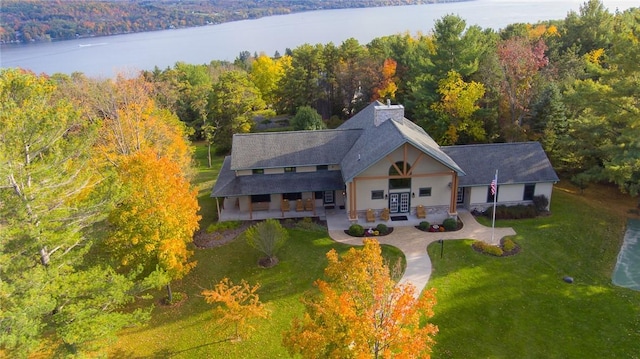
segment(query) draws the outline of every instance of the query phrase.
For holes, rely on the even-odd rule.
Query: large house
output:
[[[226,157],[211,196],[217,199],[219,220],[322,216],[326,210],[342,213],[351,221],[373,216],[380,218],[410,216],[425,217],[434,224],[450,217],[456,217],[459,205],[469,209],[483,209],[493,204],[494,198],[489,187],[498,169],[497,203],[504,204],[532,203],[534,196],[545,195],[550,203],[553,185],[558,178],[540,144],[535,142],[445,146],[441,147],[420,127],[404,117],[404,106],[385,104],[376,101],[334,130],[234,134],[231,155]]]

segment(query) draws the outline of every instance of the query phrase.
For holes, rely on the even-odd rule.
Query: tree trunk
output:
[[[210,168],[212,167],[211,150],[211,144],[212,143],[208,142],[208,154],[207,152],[208,158],[208,168]]]
[[[171,284],[167,284],[166,286],[168,298],[168,304],[172,304],[171,303],[173,299],[172,292],[170,285]]]

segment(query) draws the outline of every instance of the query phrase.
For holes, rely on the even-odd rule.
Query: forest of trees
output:
[[[64,40],[82,37],[101,36],[206,25],[314,10],[406,5],[440,2],[436,0],[242,0],[213,0],[209,1],[193,0],[139,0],[125,1],[109,0],[73,1],[23,0],[4,0],[0,9],[0,43],[16,43],[35,41],[47,41]]]
[[[535,140],[542,143],[556,169],[582,187],[592,181],[616,183],[621,190],[636,195],[639,190],[640,126],[638,97],[640,10],[635,8],[612,15],[599,0],[591,0],[562,20],[533,24],[512,24],[499,32],[468,25],[456,15],[448,15],[438,20],[431,34],[399,34],[377,38],[365,45],[352,38],[340,44],[304,44],[280,56],[242,52],[233,63],[213,61],[208,65],[176,63],[174,67],[144,72],[142,76],[156,87],[158,102],[175,112],[194,132],[194,138],[204,139],[215,145],[220,154],[230,150],[232,133],[252,131],[255,115],[295,114],[302,106],[310,106],[321,115],[329,127],[337,126],[375,99],[388,99],[405,106],[406,116],[421,126],[441,145]]]
[[[404,104],[406,116],[421,126],[441,145],[535,140],[542,143],[556,169],[582,187],[591,182],[610,182],[634,196],[640,188],[640,8],[610,14],[598,0],[591,0],[562,20],[538,24],[514,24],[499,32],[466,25],[464,20],[451,14],[437,21],[433,33],[392,35],[375,39],[365,46],[352,38],[340,44],[305,44],[274,57],[244,52],[232,63],[214,61],[207,65],[176,63],[173,67],[143,72],[136,76],[94,79],[81,74],[44,76],[17,69],[0,70],[0,249],[0,348],[25,353],[39,346],[45,338],[63,342],[71,351],[94,350],[97,344],[107,345],[119,329],[147,321],[151,309],[123,310],[151,288],[164,287],[171,298],[171,281],[182,277],[195,267],[188,245],[198,227],[198,203],[190,181],[194,176],[188,138],[207,141],[218,153],[229,153],[232,134],[253,131],[256,116],[294,115],[302,107],[313,123],[317,111],[328,127],[336,127],[376,98]]]

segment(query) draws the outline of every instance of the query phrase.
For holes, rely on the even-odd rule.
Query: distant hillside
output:
[[[208,25],[213,24],[314,10],[409,5],[443,2],[450,2],[458,0],[264,0],[132,0],[128,1],[116,0],[81,1],[77,0],[65,1],[29,0],[3,0],[0,6],[0,43],[15,43],[63,40],[86,37],[101,36]]]

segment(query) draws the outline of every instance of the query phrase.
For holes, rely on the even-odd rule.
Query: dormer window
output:
[[[252,174],[264,174],[264,169],[252,169]]]
[[[295,173],[296,171],[296,167],[285,167],[284,170],[285,173]]]
[[[317,165],[316,167],[316,171],[328,171],[328,165]]]

